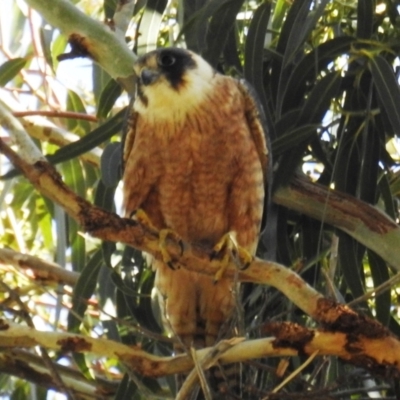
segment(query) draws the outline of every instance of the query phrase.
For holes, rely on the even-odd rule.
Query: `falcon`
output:
[[[185,242],[199,245],[213,252],[231,240],[235,247],[253,256],[256,250],[261,226],[269,155],[259,107],[246,83],[218,73],[200,56],[190,51],[177,48],[163,48],[148,53],[138,59],[133,68],[137,76],[137,95],[134,102],[124,146],[123,202],[126,215],[131,218],[140,210],[154,227],[162,232],[173,232]],[[213,345],[220,336],[223,328],[235,312],[237,299],[237,282],[223,274],[216,282],[212,277],[180,268],[172,268],[165,262],[154,260],[152,267],[155,271],[155,284],[165,327],[179,338],[183,348]]]

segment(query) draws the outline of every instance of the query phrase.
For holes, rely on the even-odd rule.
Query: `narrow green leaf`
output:
[[[392,66],[381,55],[377,55],[374,57],[369,59],[368,65],[371,72],[380,103],[381,107],[385,110],[391,124],[394,130],[398,134],[400,134],[400,93],[399,84],[395,76]]]
[[[307,125],[303,125],[299,127],[296,127],[274,140],[271,145],[274,157],[277,157],[286,152],[309,140],[311,138],[316,135],[317,130],[322,126],[319,124],[309,124]]]
[[[95,205],[112,212],[115,212],[115,205],[114,200],[116,185],[108,187],[106,187],[101,179],[97,183],[94,202]],[[101,247],[103,252],[103,256],[104,264],[111,269],[112,267],[111,258],[116,249],[116,246],[114,242],[103,241]]]
[[[136,400],[136,396],[138,389],[135,383],[130,379],[128,374],[125,374],[123,378],[118,387],[117,392],[114,398],[114,400],[124,400],[129,399]],[[141,398],[141,396],[138,397]]]
[[[281,30],[287,9],[289,8],[289,3],[285,0],[277,0],[274,9],[272,20],[272,30],[277,32]]]
[[[21,45],[24,40],[24,35],[26,34],[27,24],[28,24],[25,11],[22,11],[22,8],[18,2],[11,2],[11,11],[10,15],[4,15],[7,19],[9,23],[7,30],[13,34],[9,35],[3,35],[2,40],[2,46],[10,51],[10,53],[14,54],[18,53],[21,49]],[[7,44],[5,41],[7,37]],[[7,11],[3,11],[4,14]]]
[[[209,24],[206,39],[206,47],[202,55],[209,63],[215,67],[217,64],[228,37],[235,24],[237,14],[240,10],[244,0],[230,0],[218,9],[214,14]],[[214,39],[218,37],[218,41]]]
[[[324,0],[320,1],[314,10],[310,11],[310,2],[306,0],[303,5],[299,10],[294,20],[292,28],[290,31],[289,37],[285,51],[282,69],[286,68],[288,64],[292,62],[295,55],[302,46],[309,36],[311,32],[315,28],[318,21],[330,0]]]
[[[365,292],[364,280],[361,275],[362,267],[362,261],[363,253],[360,248],[363,247],[345,232],[337,231],[339,238],[338,254],[340,263],[341,270],[345,278],[345,280],[352,294],[353,298],[361,297]]]
[[[110,138],[122,130],[123,124],[126,120],[127,115],[126,114],[127,109],[124,108],[102,125],[92,131],[81,139],[62,148],[52,155],[47,156],[48,161],[54,164],[76,157],[94,148]]]
[[[195,36],[195,47],[192,49],[201,54],[207,49],[207,41],[208,29],[211,18],[216,15],[218,11],[226,5],[230,3],[233,0],[211,0],[203,4],[205,5],[192,15],[187,22],[188,27],[185,29],[191,28],[192,32]]]
[[[25,66],[27,62],[27,58],[14,58],[14,59],[7,61],[0,66],[0,86],[4,87],[7,83],[13,79]]]
[[[302,124],[311,123],[316,123],[321,122],[326,113],[329,111],[332,100],[338,95],[342,79],[339,72],[334,72],[329,74],[322,78],[314,87],[309,94],[301,110],[298,122]]]
[[[304,44],[321,15],[324,11],[328,0],[321,1],[315,10],[310,11],[312,1],[306,0],[299,0],[293,3],[283,27],[278,45],[278,49],[283,55],[283,60],[280,69],[277,91],[277,115],[281,116],[282,103],[287,81],[290,75],[290,67],[293,60],[298,52],[302,52],[302,48]]]
[[[86,113],[86,110],[84,105],[83,102],[80,97],[75,91],[69,90],[68,89],[67,98],[67,109],[70,111],[77,112]]]
[[[287,229],[288,224],[292,224],[289,222],[288,209],[279,206],[278,208],[277,237],[277,256],[280,261],[286,265],[292,265],[294,261],[293,253],[289,239],[289,233]]]
[[[96,190],[95,193],[94,204],[98,206],[111,212],[115,212],[115,206],[114,202],[115,190],[116,186],[109,187],[105,186],[101,179],[99,180],[97,184]]]
[[[310,9],[311,4],[313,0],[298,0],[293,2],[288,12],[284,21],[283,26],[281,26],[278,44],[277,47],[277,51],[283,55],[285,54],[288,46],[289,46],[290,36],[294,36],[301,33],[302,29],[302,23],[304,24],[307,15]]]
[[[238,71],[241,76],[243,72],[242,62],[238,51],[237,36],[236,28],[231,29],[226,40],[222,55],[223,57],[223,63],[226,67],[225,70],[234,70]]]
[[[200,53],[201,45],[198,41],[204,42],[204,38],[206,34],[207,24],[208,22],[201,19],[200,18],[203,12],[206,1],[207,0],[203,0],[194,2],[191,0],[183,0],[183,6],[185,11],[183,14],[183,25],[176,39],[177,42],[181,40],[183,36],[184,36],[187,47],[196,53]],[[202,31],[202,35],[199,36],[199,20],[203,21]]]
[[[375,0],[364,0],[357,2],[357,31],[356,36],[360,39],[370,39],[373,31],[373,20],[375,9]]]
[[[142,17],[140,24],[140,31],[141,33],[138,38],[138,53],[143,54],[155,49],[157,46],[157,42],[162,21],[162,16],[164,12],[168,2],[167,0],[148,0],[144,11]]]
[[[47,160],[54,165],[74,158],[94,148],[110,138],[122,130],[123,125],[126,120],[126,116],[127,108],[124,108],[106,122],[82,138],[77,141],[63,147],[55,152],[54,154],[46,156]],[[18,170],[13,169],[0,177],[1,180],[5,180],[10,179],[21,174]]]
[[[150,10],[152,10],[162,14],[165,10],[168,3],[168,0],[147,0],[146,5],[146,7]]]
[[[44,55],[45,59],[47,63],[53,70],[54,72],[53,64],[53,60],[51,54],[51,45],[54,32],[54,28],[53,28],[48,25],[43,26],[44,24],[43,22],[39,32],[40,34],[40,40]]]
[[[115,80],[111,79],[106,86],[102,92],[99,101],[97,113],[97,117],[101,119],[102,118],[106,118],[114,105],[116,101],[122,92],[122,88]]]
[[[27,383],[28,382],[24,382],[20,381],[14,386],[16,386],[15,390],[12,392],[10,397],[8,398],[11,400],[28,400],[29,387]]]
[[[86,113],[85,107],[79,95],[75,92],[71,90],[68,90],[67,95],[67,110],[74,112],[82,113]],[[67,121],[67,125],[69,130],[74,132],[81,136],[90,131],[91,127],[89,122],[84,120],[73,119],[69,118]]]
[[[153,313],[151,296],[152,290],[154,286],[154,274],[150,271],[144,271],[147,272],[144,274],[145,278],[141,284],[141,288],[139,302],[139,306],[134,310],[134,314],[137,320],[141,325],[154,332],[161,333],[160,324],[156,320]]]
[[[255,12],[251,21],[248,32],[245,45],[244,74],[245,79],[255,88],[261,100],[262,104],[267,104],[266,95],[264,90],[263,73],[263,55],[265,36],[271,12],[271,3],[262,3]]]
[[[43,238],[43,242],[46,249],[50,251],[54,248],[53,227],[53,223],[51,214],[48,209],[44,197],[40,196],[36,196],[36,201],[35,214],[37,215],[39,228],[41,232]]]
[[[371,273],[375,288],[387,281],[390,277],[388,268],[386,262],[379,256],[371,250],[368,249],[367,251]],[[388,326],[389,324],[391,312],[391,296],[390,289],[382,293],[381,293],[375,297],[376,317],[384,326]]]
[[[284,114],[280,119],[275,122],[275,128],[277,136],[278,139],[280,136],[285,134],[294,128],[299,117],[301,110],[300,108],[293,108]]]
[[[395,201],[395,200],[392,193],[387,174],[385,173],[384,173],[379,181],[379,189],[381,196],[382,199],[385,206],[385,212],[394,220],[396,220]]]
[[[345,36],[335,38],[320,45],[304,57],[294,68],[285,84],[282,102],[282,114],[291,109],[299,105],[303,100],[307,90],[309,90],[309,83],[315,81],[319,75],[328,65],[336,60],[340,56],[349,52],[355,39],[351,37]]]
[[[112,19],[116,10],[116,9],[118,2],[117,0],[103,0],[103,7],[106,20],[107,19]]]
[[[99,64],[94,63],[92,69],[93,67],[92,77],[93,87],[93,91],[96,104],[97,108],[99,107],[99,103],[101,95],[105,88],[112,78],[110,76],[105,70],[98,65]]]
[[[68,216],[68,229],[69,241],[71,248],[71,262],[73,270],[78,272],[82,270],[86,261],[85,240],[83,236],[79,234],[79,225],[75,220]],[[65,183],[77,194],[82,197],[86,198],[86,183],[81,162],[78,160],[69,160],[61,165]]]
[[[74,288],[72,299],[72,306],[68,314],[67,321],[67,327],[69,332],[75,333],[79,333],[79,328],[82,322],[88,306],[88,301],[94,293],[97,282],[97,277],[103,262],[102,254],[101,250],[97,250],[93,255],[85,267],[82,271]],[[92,379],[91,373],[87,366],[85,356],[79,353],[74,353],[73,356],[78,368],[87,379]]]
[[[78,333],[83,318],[88,306],[87,302],[94,293],[97,283],[97,278],[100,268],[103,264],[102,250],[97,250],[90,259],[82,271],[74,288],[72,300],[72,306],[67,319],[68,332]]]
[[[54,40],[53,40],[51,48],[52,64],[54,71],[57,71],[57,68],[59,64],[59,62],[57,58],[59,55],[64,53],[68,43],[68,39],[65,35],[59,34],[58,35]]]
[[[360,157],[361,163],[360,167],[359,192],[359,198],[362,200],[371,204],[375,204],[378,190],[378,176],[380,168],[381,152],[382,146],[378,128],[372,118],[372,110],[378,108],[376,96],[373,95],[373,87],[370,75],[368,73],[369,85],[367,105],[365,109],[365,115],[366,115],[364,127],[361,137],[361,152]]]
[[[107,145],[102,154],[101,159],[101,175],[103,183],[107,187],[116,187],[122,175],[122,146],[121,142],[114,142]]]
[[[341,80],[339,73],[333,72],[320,80],[314,87],[307,98],[300,112],[298,119],[295,123],[295,126],[306,127],[299,130],[295,129],[295,133],[302,135],[298,139],[291,133],[290,140],[286,139],[291,146],[289,149],[286,143],[280,140],[275,142],[276,150],[282,151],[284,145],[287,150],[280,161],[274,179],[274,186],[273,190],[275,190],[281,185],[287,184],[301,161],[309,140],[312,136],[315,129],[308,127],[310,126],[321,125],[325,114],[329,111],[332,100],[338,94],[340,86]]]

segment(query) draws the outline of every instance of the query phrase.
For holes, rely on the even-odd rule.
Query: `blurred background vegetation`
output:
[[[141,54],[160,46],[183,46],[200,53],[222,73],[245,78],[254,86],[264,108],[274,159],[274,189],[287,184],[294,175],[302,175],[329,188],[342,191],[377,207],[398,222],[400,179],[399,167],[400,104],[399,75],[400,27],[400,0],[178,0],[138,0],[134,2],[113,0],[73,0],[73,4],[87,15],[116,29],[123,27],[126,44],[135,54]],[[80,232],[79,226],[56,205],[35,191],[27,180],[16,173],[5,158],[1,156],[0,211],[0,304],[3,315],[17,322],[48,330],[77,332],[140,346],[147,351],[161,355],[171,355],[171,341],[165,337],[152,311],[151,292],[153,277],[139,251],[112,243],[102,243]],[[3,1],[0,16],[0,102],[9,108],[74,191],[83,197],[107,209],[120,211],[118,164],[111,155],[118,151],[130,98],[119,83],[89,59],[68,57],[62,62],[56,57],[71,51],[67,38],[22,0]],[[348,235],[327,224],[286,208],[276,206],[273,211],[278,224],[271,224],[261,239],[276,237],[276,260],[295,270],[309,283],[323,294],[376,318],[396,335],[400,333],[399,287],[395,282],[398,272],[383,259]],[[309,398],[328,399],[400,398],[399,382],[370,375],[366,370],[347,365],[333,357],[319,357],[270,399]],[[115,360],[77,354],[70,356],[50,352],[49,357],[60,365],[59,374],[98,390],[97,394],[83,393],[76,384],[69,387],[76,398],[105,398],[128,399],[174,398],[174,378],[150,379],[131,375]],[[247,285],[243,294],[246,336],[250,338],[261,337],[264,322],[289,320],[313,327],[313,321],[273,288]],[[48,368],[39,352],[17,351],[0,353],[0,399],[27,399],[65,398],[52,390],[58,385],[10,369],[7,359],[12,356],[23,364]],[[282,376],[275,371],[282,360],[270,358],[244,363],[242,385],[247,388],[249,400],[262,398],[305,360],[299,357],[289,359]],[[39,260],[56,263],[69,271],[68,279],[42,273]],[[27,266],[14,261],[20,252],[38,257]],[[1,138],[10,144],[7,131],[0,128]],[[266,257],[265,245],[260,243],[259,256]],[[125,11],[114,14],[120,4],[125,4]],[[6,248],[16,253],[1,253]],[[378,295],[372,291],[379,286]]]

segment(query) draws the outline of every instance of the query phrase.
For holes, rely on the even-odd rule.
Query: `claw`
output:
[[[153,230],[157,231],[159,230],[155,227],[150,218],[147,214],[143,209],[139,208],[133,213],[132,218],[133,218],[138,221],[138,222],[151,230]]]
[[[215,259],[220,254],[222,254],[222,258],[219,264],[219,268],[214,277],[214,283],[217,283],[222,277],[228,267],[232,257],[238,260],[241,269],[246,269],[250,265],[253,260],[253,256],[245,248],[238,245],[235,239],[235,232],[229,232],[222,237],[217,243],[214,247],[210,256],[211,260]]]
[[[181,238],[174,230],[166,228],[167,229],[162,229],[159,234],[159,241],[160,251],[162,255],[163,260],[166,265],[173,270],[174,270],[178,269],[174,266],[174,263],[168,251],[166,242],[168,237],[169,236],[173,236],[177,241],[180,247],[182,256],[184,249],[183,242]]]
[[[238,245],[237,249],[238,253],[238,257],[240,264],[240,269],[243,270],[247,269],[250,265],[253,260],[254,260],[254,256],[246,249],[243,247],[239,247]]]
[[[182,255],[184,251],[184,246],[182,238],[174,231],[171,229],[166,228],[159,231],[159,246],[163,261],[167,266],[173,270],[176,270],[174,263],[167,249],[167,240],[168,236],[173,236],[179,244],[181,250],[180,255]],[[155,227],[147,214],[143,209],[140,208],[134,213],[133,218],[143,225],[152,230],[158,231],[159,229]]]

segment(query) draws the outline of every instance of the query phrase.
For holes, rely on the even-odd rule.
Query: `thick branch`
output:
[[[349,195],[333,190],[329,190],[325,187],[306,180],[297,178],[292,180],[288,186],[279,188],[273,198],[274,202],[343,230],[370,249],[374,251],[400,272],[400,227],[385,214],[376,208]]]
[[[53,281],[61,284],[65,283],[71,286],[75,285],[78,278],[79,274],[73,271],[69,271],[52,262],[47,262],[39,258],[30,255],[19,253],[9,249],[0,249],[0,263],[9,264],[17,268],[26,270],[28,269],[32,271],[35,278],[44,281]]]
[[[128,90],[132,90],[133,86],[133,70],[132,66],[136,58],[133,52],[129,49],[124,41],[124,37],[117,36],[108,26],[93,19],[83,13],[71,2],[67,0],[26,0],[27,4],[35,9],[52,25],[60,29],[63,34],[67,35],[72,43],[72,47],[79,46],[82,55],[87,55],[102,66],[113,78],[124,82],[125,86]]]
[[[400,376],[400,342],[391,336],[387,335],[378,337],[376,332],[366,336],[359,334],[355,335],[338,332],[330,332],[307,329],[291,323],[273,323],[265,329],[274,333],[277,337],[247,341],[238,341],[220,355],[219,360],[223,364],[235,362],[241,362],[252,359],[266,357],[296,356],[302,354],[309,355],[317,351],[321,355],[335,355],[355,364],[371,368],[380,373],[390,376]],[[147,353],[139,348],[124,345],[114,341],[67,333],[38,331],[29,327],[12,323],[2,319],[0,323],[0,338],[3,348],[15,348],[41,346],[64,353],[69,352],[75,352],[92,353],[100,357],[115,358],[127,365],[135,372],[147,376],[157,377],[185,372],[195,367],[191,355],[182,355],[171,357],[160,357]],[[211,354],[215,354],[215,348],[207,348],[196,351],[196,359],[200,362]]]

